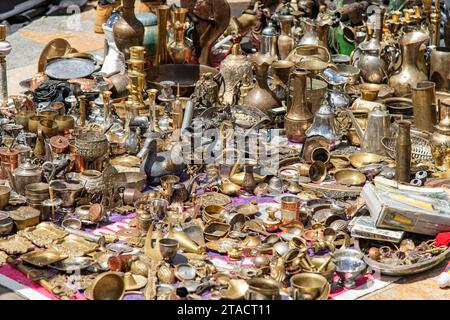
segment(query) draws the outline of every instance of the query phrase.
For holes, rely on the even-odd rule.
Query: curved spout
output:
[[[364,132],[356,119],[352,111],[350,110],[348,110],[348,114],[352,122],[352,123],[356,130],[356,132],[361,142],[364,140]]]

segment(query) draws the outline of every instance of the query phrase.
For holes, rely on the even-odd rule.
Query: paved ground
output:
[[[8,85],[10,94],[18,94],[22,90],[19,85],[19,81],[32,77],[37,71],[37,62],[42,49],[50,40],[60,37],[68,40],[72,46],[82,52],[89,52],[103,55],[103,36],[92,32],[95,15],[92,4],[81,14],[79,27],[78,31],[73,27],[77,21],[75,17],[62,16],[42,17],[7,38],[13,45],[13,52],[7,57],[8,69]],[[450,290],[442,290],[437,287],[436,278],[446,264],[442,264],[431,272],[407,278],[377,292],[366,296],[361,299],[381,300],[390,299],[450,299]],[[0,300],[6,300],[11,299],[22,300],[23,298],[7,289],[0,286]],[[233,16],[239,14],[249,1],[242,0],[228,0],[232,5]]]

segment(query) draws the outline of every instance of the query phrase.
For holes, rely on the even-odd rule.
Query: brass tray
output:
[[[48,247],[57,251],[62,254],[66,255],[70,257],[81,257],[97,249],[98,248],[98,244],[88,241],[78,236],[72,234],[62,239],[58,240],[48,246]]]
[[[231,203],[232,201],[230,197],[216,192],[207,192],[200,195],[203,207],[208,207],[206,206],[212,205],[225,206]]]
[[[95,263],[94,259],[87,257],[75,257],[71,258],[68,258],[50,265],[50,267],[60,271],[64,271],[70,273],[74,271],[78,271],[83,270],[91,266]]]
[[[348,187],[340,185],[321,185],[310,183],[299,183],[300,186],[307,190],[324,194],[325,196],[333,199],[346,198],[355,198],[359,196],[362,191],[362,187]]]
[[[41,250],[36,250],[28,253],[21,256],[21,260],[28,263],[38,267],[44,267],[56,262],[66,259],[68,257],[67,255],[63,255],[60,253],[54,250],[48,249],[45,249]]]
[[[28,240],[18,235],[14,235],[1,239],[0,242],[0,250],[4,250],[7,254],[12,255],[23,254],[29,251],[34,247],[32,243]]]
[[[20,233],[17,233],[24,237],[33,242],[36,246],[41,247],[48,247],[53,241],[61,239],[68,235],[66,231],[59,227],[51,223],[43,222],[38,225],[34,227],[30,227],[26,229],[18,232]]]

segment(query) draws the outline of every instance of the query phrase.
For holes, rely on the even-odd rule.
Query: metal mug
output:
[[[171,202],[172,204],[177,203],[182,204],[186,201],[188,200],[189,196],[188,190],[187,190],[185,185],[182,183],[177,183],[172,186],[172,191]]]
[[[290,219],[288,215],[283,214],[283,223],[287,223],[291,222],[293,220],[299,220],[300,218],[300,214],[301,202],[300,198],[293,196],[285,196],[281,198],[281,212],[288,213],[292,213],[294,219]],[[291,221],[287,221],[287,220],[292,220]]]
[[[165,217],[169,204],[167,200],[163,199],[155,199],[151,201],[150,202],[150,210],[151,214],[159,220],[163,220]]]

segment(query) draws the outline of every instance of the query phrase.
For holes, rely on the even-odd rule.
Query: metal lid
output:
[[[274,27],[272,22],[270,21],[267,25],[262,31],[262,35],[265,36],[273,36],[277,35],[277,33]]]

